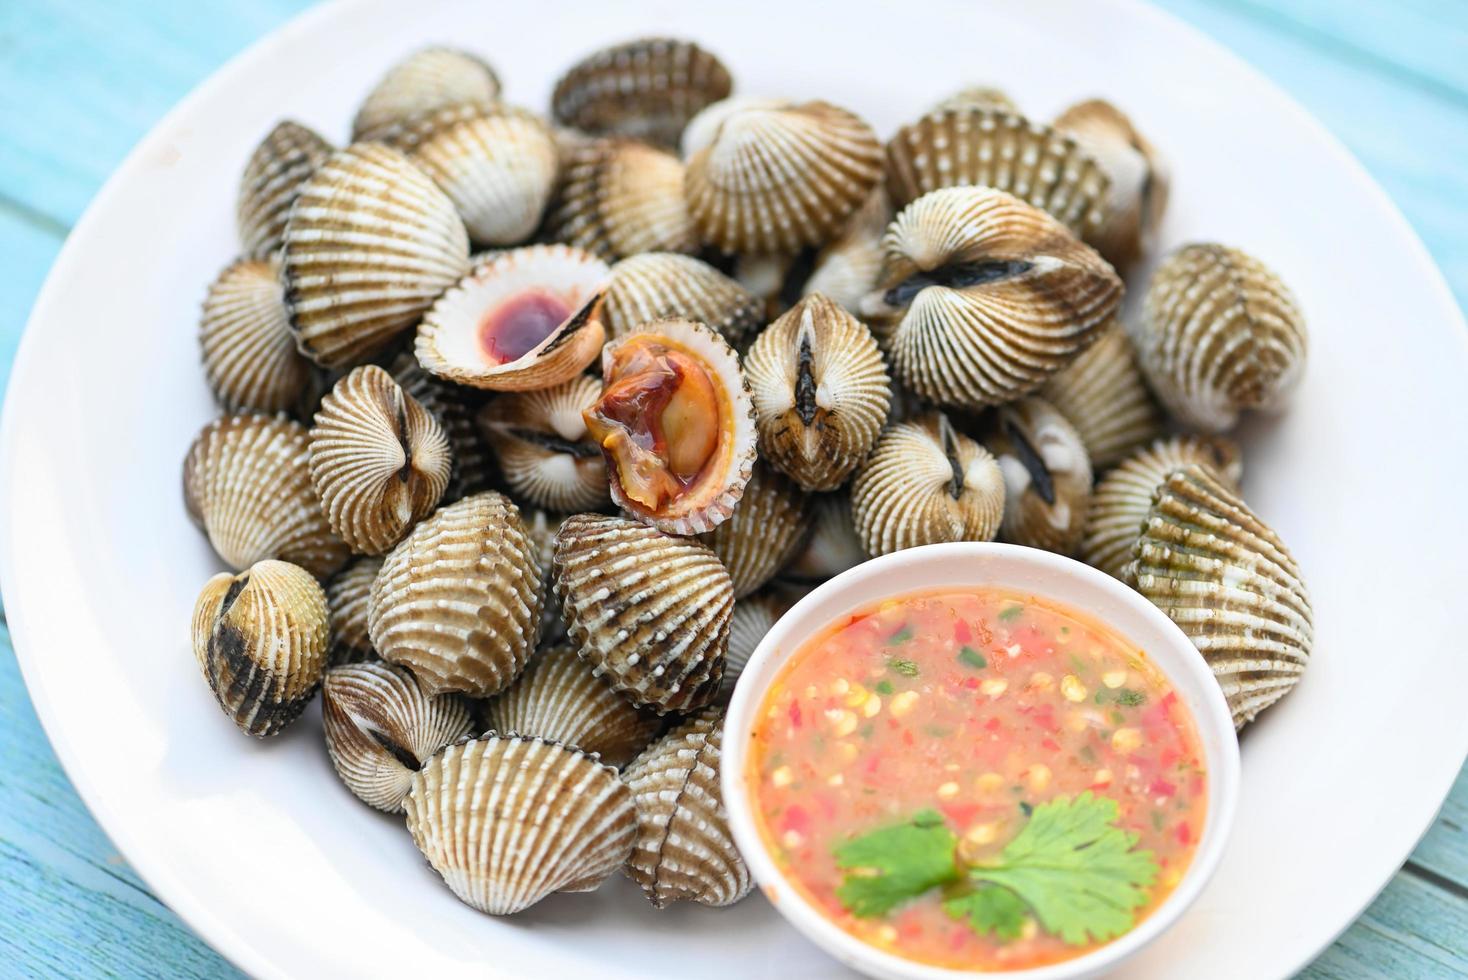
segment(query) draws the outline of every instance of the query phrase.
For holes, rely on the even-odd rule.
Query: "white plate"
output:
[[[1262,977],[1296,970],[1351,921],[1393,873],[1430,821],[1468,749],[1468,662],[1461,641],[1468,479],[1468,333],[1441,279],[1414,234],[1359,166],[1299,108],[1228,54],[1155,10],[1122,0],[977,5],[959,0],[806,4],[786,0],[431,4],[370,0],[314,10],[224,68],[157,127],[108,184],[70,238],[36,307],[12,375],[0,451],[3,581],[12,634],[36,707],[73,781],[109,834],[159,894],[221,952],[258,975],[819,976],[838,970],[756,897],[726,912],[687,907],[657,914],[620,878],[593,895],[557,897],[514,919],[491,920],[457,903],[421,860],[399,822],[358,805],[331,774],[315,713],[270,744],[241,738],[205,693],[186,641],[191,601],[217,563],[181,507],[178,468],[192,436],[213,411],[197,362],[194,324],[205,285],[232,256],[234,185],[251,146],[283,114],[343,138],[356,100],[389,63],[418,44],[444,41],[481,50],[501,71],[512,99],[543,108],[556,72],[602,43],[653,32],[695,36],[723,54],[743,92],[828,97],[864,113],[884,132],[962,83],[996,80],[1042,117],[1078,97],[1103,93],[1125,107],[1171,158],[1178,179],[1164,233],[1168,245],[1205,237],[1239,245],[1269,262],[1298,293],[1313,330],[1310,369],[1291,413],[1247,432],[1246,495],[1294,549],[1312,586],[1319,622],[1315,661],[1299,689],[1246,734],[1239,822],[1221,870],[1194,909],[1128,971],[1131,976]]]

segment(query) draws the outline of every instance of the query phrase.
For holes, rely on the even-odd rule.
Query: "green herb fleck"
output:
[[[884,679],[875,684],[875,689],[879,694],[886,695],[891,695],[894,691],[893,685],[888,680]]]
[[[983,935],[991,931],[1004,940],[1013,940],[1021,935],[1028,907],[1017,893],[1008,888],[991,885],[985,885],[965,894],[944,901],[943,909],[952,918],[965,920],[976,933]]]
[[[1119,704],[1129,707],[1135,707],[1146,703],[1147,698],[1144,692],[1137,691],[1132,689],[1122,688],[1117,692],[1116,699]]]
[[[1126,721],[1126,716],[1121,712],[1117,710],[1111,710],[1108,715],[1110,721],[1116,725],[1121,725]]]
[[[1025,801],[1021,801],[1018,805],[1022,813],[1027,817],[1032,816],[1034,808],[1032,805]]]
[[[1098,705],[1104,705],[1110,698],[1110,691],[1105,688],[1098,689],[1093,699],[1094,703]]]
[[[919,667],[917,663],[911,660],[896,658],[889,658],[886,665],[892,670],[897,673],[907,677],[916,677],[919,673]]]
[[[1095,762],[1095,752],[1091,745],[1083,745],[1078,754],[1081,759],[1089,764]]]
[[[1006,607],[999,612],[997,618],[1001,621],[1006,622],[1010,622],[1018,618],[1024,612],[1024,606],[1019,604],[1015,604]]]
[[[956,837],[946,826],[937,810],[923,810],[905,823],[873,831],[838,846],[835,850],[837,866],[849,871],[835,893],[843,906],[858,917],[877,917],[933,888],[957,880],[958,874],[955,859]]]
[[[988,664],[987,660],[976,650],[969,646],[965,645],[961,649],[958,655],[958,660],[962,663],[975,668],[980,669],[986,668]]]
[[[1151,814],[1151,822],[1154,830],[1160,832],[1163,828],[1165,821],[1164,814],[1160,811],[1153,811]]]
[[[908,625],[904,625],[886,640],[887,645],[899,645],[904,644],[912,639],[914,634]]]

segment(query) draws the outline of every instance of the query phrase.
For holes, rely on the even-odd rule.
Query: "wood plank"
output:
[[[0,201],[0,255],[5,256],[4,272],[0,276],[0,393],[4,389],[16,349],[33,301],[59,248],[65,232],[44,216],[10,207]]]
[[[1377,980],[1383,978],[1461,977],[1468,974],[1468,919],[1462,904],[1445,909],[1443,892],[1413,875],[1403,874],[1396,876],[1361,919],[1300,975],[1305,980]]]
[[[1468,767],[1460,773],[1451,793],[1432,827],[1412,855],[1410,864],[1451,885],[1459,896],[1468,896]],[[1464,901],[1464,915],[1468,917],[1468,901]]]

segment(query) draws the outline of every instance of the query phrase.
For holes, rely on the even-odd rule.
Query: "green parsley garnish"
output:
[[[887,645],[901,645],[911,640],[914,634],[908,625],[904,625],[886,640]]]
[[[1007,622],[1012,621],[1020,616],[1024,609],[1023,605],[1015,604],[1004,608],[999,612],[997,617],[1000,621]]]
[[[961,649],[958,655],[958,660],[967,665],[980,669],[986,668],[988,664],[987,660],[976,650],[969,646],[965,645]]]
[[[885,695],[889,695],[894,692],[894,688],[890,681],[884,679],[875,684],[875,689],[878,694]]]
[[[1131,689],[1123,688],[1117,691],[1116,699],[1119,704],[1130,707],[1140,706],[1146,702],[1147,698],[1144,692],[1137,691]]]
[[[889,658],[886,665],[892,670],[906,677],[916,677],[919,673],[919,666],[915,661],[898,658]]]

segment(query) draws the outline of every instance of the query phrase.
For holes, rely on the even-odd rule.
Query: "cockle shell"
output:
[[[710,707],[688,719],[644,751],[627,769],[624,778],[632,793],[638,816],[637,842],[625,867],[626,874],[639,884],[654,907],[663,908],[675,901],[685,900],[716,907],[731,905],[749,894],[754,882],[730,832],[720,784],[723,710]]]
[[[706,324],[725,338],[731,346],[740,349],[763,323],[763,305],[760,299],[746,290],[737,282],[701,260],[688,256],[665,252],[649,252],[624,259],[613,266],[603,309],[603,318],[612,337],[625,336],[656,320],[668,317],[680,317]]]
[[[1151,386],[1170,413],[1185,425],[1214,433],[1232,428],[1243,410],[1278,408],[1302,376],[1308,344],[1303,315],[1292,293],[1266,265],[1239,250],[1216,244],[1193,244],[1170,255],[1152,275],[1140,319],[1128,324],[1141,366]]]
[[[198,335],[206,378],[217,400],[227,410],[252,409],[269,413],[298,409],[312,383],[313,367],[297,350],[283,302],[278,262],[271,260],[239,260],[226,267],[211,285],[203,306]]]
[[[371,642],[383,659],[410,668],[430,695],[457,691],[482,698],[504,689],[522,669],[536,643],[541,617],[541,576],[530,539],[516,507],[504,496],[491,490],[449,505],[418,525],[387,557],[374,584],[368,607]]]
[[[412,118],[390,136],[392,145],[401,150],[440,187],[454,203],[473,242],[489,246],[515,245],[525,241],[536,231],[556,184],[559,167],[558,148],[548,125],[533,113],[506,105],[457,104]]]
[[[592,672],[592,668],[579,658],[574,647],[560,644],[537,652],[514,684],[485,704],[485,718],[488,730],[538,736],[572,746],[615,766],[623,766],[646,747],[661,725],[656,715],[639,709]]]
[[[1125,571],[1125,580],[1166,613],[1192,640],[1218,679],[1239,729],[1294,688],[1308,662],[1313,642],[1313,613],[1297,563],[1280,540],[1208,466],[1188,465],[1169,474],[1158,490]]]
[[[387,371],[374,365],[363,365],[343,377],[324,398],[309,433],[311,477],[331,527],[356,553],[381,554],[396,545],[415,523],[432,513],[447,487],[451,469],[450,445],[437,419],[398,385]]]
[[[709,139],[706,146],[689,152],[685,188],[688,209],[704,240],[724,252],[789,253],[806,246],[820,246],[836,236],[881,178],[881,146],[871,128],[856,115],[828,103],[815,101],[803,103],[742,103],[730,109],[717,103],[704,110],[718,120],[711,137],[699,135],[693,140]]]
[[[308,431],[294,420],[258,414],[227,414],[206,425],[195,439],[184,462],[183,479],[186,508],[192,519],[204,530],[218,556],[239,571],[264,559],[275,558],[302,566],[315,576],[326,577],[342,565],[350,554],[347,545],[329,528],[310,478]]]
[[[554,573],[553,558],[556,539],[564,516],[551,514],[541,509],[529,509],[521,513],[537,564],[541,572],[542,618],[541,644],[546,647],[560,643],[567,636],[559,600],[553,588]]]
[[[599,50],[571,67],[557,83],[551,100],[556,121],[592,134],[631,136],[674,149],[688,120],[709,104],[728,97],[733,87],[730,72],[715,55],[690,41],[666,38],[643,38]]]
[[[282,260],[285,303],[300,351],[326,368],[345,367],[366,360],[419,320],[438,295],[462,276],[468,267],[468,236],[452,202],[428,177],[399,152],[379,143],[360,143],[333,154],[302,184],[286,225]]]
[[[758,645],[780,617],[792,607],[802,590],[777,582],[751,595],[736,600],[731,618],[730,633],[726,657],[723,691],[726,695],[731,693],[740,675]]]
[[[378,556],[363,556],[355,559],[338,572],[326,583],[325,590],[329,612],[331,641],[329,661],[332,666],[367,661],[377,658],[369,634],[368,612],[371,589],[383,562]]]
[[[578,751],[542,739],[492,734],[450,745],[427,762],[414,777],[405,805],[408,828],[420,850],[461,901],[483,912],[499,915],[521,911],[555,891],[591,891],[618,869],[630,853],[637,834],[637,816],[631,793],[614,769]]]
[[[410,349],[401,352],[388,363],[387,369],[406,394],[412,397],[436,418],[448,439],[452,464],[449,483],[440,502],[447,504],[493,487],[493,468],[489,450],[480,435],[468,397],[477,394],[477,390],[464,388],[438,378],[422,368]]]
[[[965,186],[987,187],[1003,191],[1047,212],[1078,234],[1101,227],[1110,183],[1098,161],[1070,136],[1004,108],[971,105],[938,110],[899,130],[886,145],[886,184],[894,206],[899,209],[937,189]]]
[[[430,757],[471,730],[471,715],[464,701],[456,695],[428,697],[410,671],[380,663],[361,663],[331,668],[326,674],[322,687],[323,719],[327,750],[338,775],[352,793],[370,806],[391,813],[401,812],[414,775]]]
[[[1229,486],[1236,487],[1242,474],[1242,458],[1238,445],[1225,438],[1183,435],[1157,440],[1149,447],[1136,451],[1104,476],[1095,486],[1088,511],[1080,556],[1087,563],[1116,577],[1121,578],[1156,492],[1170,473],[1192,464],[1207,466]]]
[[[841,235],[825,246],[815,258],[812,271],[802,286],[802,296],[822,292],[852,314],[860,314],[862,301],[876,285],[883,261],[882,238],[894,215],[885,186],[879,183],[868,196],[867,200],[848,222]]]
[[[783,254],[743,254],[734,256],[730,274],[741,287],[760,300],[764,308],[763,322],[770,322],[782,315],[802,294],[802,285],[814,267],[815,249],[807,248],[795,253]]]
[[[275,734],[296,719],[315,694],[326,665],[329,627],[326,598],[315,578],[303,568],[281,561],[264,559],[240,574],[219,573],[207,581],[195,604],[192,623],[192,643],[195,657],[221,708],[247,734],[264,737]]]
[[[998,461],[1005,483],[1005,510],[999,533],[1000,540],[1072,556],[1081,545],[1092,487],[1092,469],[1083,440],[1065,416],[1047,402],[1033,396],[997,409],[994,434],[986,444]]]
[[[534,245],[491,254],[433,304],[418,329],[414,350],[421,364],[433,374],[461,384],[501,391],[533,390],[559,384],[579,374],[595,359],[606,337],[598,312],[611,269],[590,253],[563,245]]]
[[[492,447],[511,493],[533,505],[564,513],[605,507],[609,502],[608,478],[601,447],[589,437],[582,412],[596,401],[602,388],[596,379],[580,374],[567,382],[542,390],[501,394],[482,408],[476,418],[486,441]]]
[[[474,55],[444,47],[429,47],[415,52],[394,65],[368,94],[361,105],[353,122],[353,138],[358,141],[379,140],[410,119],[450,105],[472,104],[489,107],[498,100],[501,85],[493,69]]]
[[[930,109],[930,113],[939,113],[945,110],[967,109],[971,108],[1001,110],[1013,113],[1019,113],[1018,105],[1002,90],[993,86],[976,85],[963,88],[939,101]]]
[[[736,599],[752,593],[774,577],[801,547],[808,532],[808,495],[784,475],[757,461],[741,499],[730,518],[713,530],[698,536],[722,561],[730,576]]]
[[[911,422],[898,423],[884,431],[869,459],[857,473],[851,489],[852,511],[856,532],[870,556],[877,556],[925,544],[955,541],[986,541],[994,539],[1004,514],[1005,482],[995,457],[975,441],[957,432],[945,414],[934,412]]]
[[[1039,396],[1050,403],[1074,425],[1088,451],[1093,467],[1101,469],[1115,464],[1137,449],[1147,445],[1163,433],[1162,416],[1137,366],[1130,339],[1118,321],[1102,328],[1096,341],[1045,382],[1038,391]]]
[[[804,583],[819,583],[866,560],[868,556],[855,530],[849,493],[842,491],[812,495],[810,508],[812,531],[803,548],[781,571],[782,578]]]
[[[745,359],[745,370],[755,408],[761,455],[807,490],[822,491],[838,488],[864,459],[876,441],[890,407],[891,381],[877,343],[866,326],[827,297],[816,293],[806,297],[768,327],[754,341]]]
[[[290,120],[282,120],[270,131],[253,152],[243,172],[237,197],[236,220],[242,255],[251,259],[267,259],[281,248],[287,216],[300,186],[333,151],[331,144],[308,127]]]
[[[885,260],[879,289],[864,307],[890,352],[895,377],[925,400],[971,410],[1006,402],[1031,392],[1086,348],[1116,311],[1124,290],[1120,279],[1103,259],[1046,213],[1000,190],[965,187],[937,190],[914,201],[899,214],[884,238]]]
[[[666,534],[634,520],[583,513],[566,519],[559,531],[554,560],[556,591],[561,601],[569,633],[581,657],[614,689],[659,712],[691,710],[709,702],[719,690],[734,598],[731,578],[713,551],[698,542]]]
[[[586,249],[608,262],[650,251],[695,252],[700,244],[684,199],[685,168],[681,160],[664,150],[629,139],[604,139],[571,150],[564,160],[562,184],[545,226],[548,238]]]

